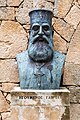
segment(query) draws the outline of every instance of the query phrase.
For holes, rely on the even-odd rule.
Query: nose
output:
[[[40,26],[38,35],[43,35],[43,33],[42,26]]]

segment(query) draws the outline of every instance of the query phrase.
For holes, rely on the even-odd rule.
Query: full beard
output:
[[[53,51],[51,47],[50,47],[48,43],[46,43],[43,41],[44,42],[38,41],[36,42],[35,43],[30,45],[28,49],[28,54],[31,59],[36,62],[47,62],[51,60],[53,56]]]

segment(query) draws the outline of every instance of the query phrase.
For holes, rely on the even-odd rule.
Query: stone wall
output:
[[[66,55],[66,58],[63,73],[61,86],[65,86],[71,91],[70,96],[71,107],[70,108],[71,116],[71,120],[80,120],[80,0],[0,0],[0,120],[10,120],[10,109],[11,97],[10,92],[13,88],[15,86],[19,86],[19,78],[16,60],[16,54],[23,51],[27,49],[28,41],[28,37],[30,22],[29,18],[28,13],[32,8],[46,8],[51,10],[54,12],[54,16],[52,24],[54,28],[54,49],[57,50]]]

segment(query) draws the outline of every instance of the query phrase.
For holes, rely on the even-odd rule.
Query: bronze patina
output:
[[[35,9],[37,10],[30,11],[29,15],[30,17],[30,26],[29,43],[28,48],[27,50],[23,52],[18,54],[17,56],[17,60],[19,72],[20,80],[20,85],[21,89],[43,89],[41,90],[50,89],[58,89],[60,86],[62,71],[65,57],[66,56],[58,52],[53,50],[53,32],[54,32],[52,28],[52,21],[53,13],[51,11],[43,9]]]

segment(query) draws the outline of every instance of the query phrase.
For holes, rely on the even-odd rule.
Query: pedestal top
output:
[[[67,88],[63,87],[59,88],[61,89],[49,90],[38,90],[26,89],[22,89],[19,87],[14,87],[14,89],[10,92],[33,92],[37,93],[35,92],[39,93],[37,92],[48,93],[59,93],[57,92],[63,93],[61,92],[66,93],[70,93],[70,92]]]

